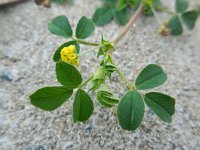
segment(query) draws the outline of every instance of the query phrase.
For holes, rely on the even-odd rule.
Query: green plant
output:
[[[138,5],[143,4],[143,9],[142,13],[146,16],[155,16],[156,19],[160,28],[158,30],[161,35],[166,36],[170,34],[174,36],[182,35],[183,31],[182,23],[184,23],[189,30],[192,30],[195,26],[196,21],[198,17],[199,9],[187,10],[189,6],[189,4],[188,0],[175,0],[175,8],[176,12],[171,11],[166,7],[162,4],[161,0],[102,0],[104,3],[104,5],[96,10],[93,16],[93,20],[96,25],[99,26],[105,25],[110,22],[111,22],[113,18],[119,25],[123,25],[127,23],[131,15],[129,14],[135,13],[135,10],[140,6]],[[170,15],[170,19],[166,19],[162,22],[157,13],[159,11],[164,12]]]
[[[153,64],[148,65],[140,72],[135,81],[135,83],[129,82],[115,64],[113,60],[112,55],[118,42],[127,32],[143,9],[143,5],[140,5],[135,14],[130,20],[121,33],[113,42],[108,41],[104,39],[103,34],[100,42],[89,42],[84,40],[94,32],[95,26],[92,20],[83,16],[79,21],[76,28],[75,34],[74,36],[73,31],[67,17],[63,16],[58,16],[48,23],[48,29],[52,34],[66,38],[70,40],[58,47],[54,54],[53,59],[56,64],[56,75],[58,82],[62,85],[54,87],[46,87],[38,90],[30,96],[30,100],[33,105],[47,111],[51,111],[56,109],[69,99],[75,92],[75,98],[73,104],[73,118],[74,122],[83,122],[89,119],[94,110],[93,101],[89,95],[92,92],[96,92],[97,100],[101,106],[106,108],[117,107],[117,117],[122,128],[126,130],[135,130],[141,123],[144,115],[145,107],[145,103],[162,121],[169,123],[172,121],[172,116],[175,112],[175,100],[171,97],[165,94],[157,92],[147,92],[143,94],[140,92],[160,86],[167,80],[167,75],[159,65]],[[80,62],[80,56],[92,50],[87,51],[81,53],[80,44],[88,45],[94,47],[93,50],[98,50],[97,58],[101,59],[99,66],[96,71],[85,80],[83,81],[81,73],[77,70]],[[126,86],[127,92],[120,98],[110,89],[106,79],[111,77],[113,73],[117,73]],[[85,91],[83,87],[90,83],[90,91]]]

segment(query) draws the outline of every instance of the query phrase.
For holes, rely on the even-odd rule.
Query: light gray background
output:
[[[70,149],[140,149],[169,150],[173,149],[182,150],[198,150],[200,145],[200,84],[200,20],[198,20],[196,27],[192,32],[185,31],[181,37],[169,37],[163,38],[156,33],[158,25],[154,18],[148,18],[142,17],[119,44],[114,55],[115,61],[124,74],[129,80],[133,81],[140,70],[150,63],[156,63],[161,65],[166,70],[169,79],[165,85],[155,89],[169,94],[176,98],[176,114],[174,115],[172,124],[166,124],[162,122],[147,108],[144,119],[140,128],[133,132],[128,132],[121,129],[118,124],[117,118],[108,110],[101,108],[99,104],[95,101],[95,109],[93,115],[88,121],[84,123],[73,124],[72,119],[72,105],[73,99],[71,99],[58,109],[52,112],[45,112],[34,107],[30,103],[28,96],[39,88],[44,86],[59,85],[56,80],[55,75],[55,64],[52,60],[53,53],[58,46],[65,42],[65,39],[54,36],[47,31],[47,22],[55,16],[63,14],[68,17],[74,29],[77,22],[82,15],[88,16],[92,16],[94,9],[102,5],[99,0],[76,0],[74,5],[64,5],[64,6],[53,4],[50,9],[36,6],[32,1],[2,10],[0,10],[0,118],[0,150],[7,150],[26,149],[30,150],[57,149],[55,150]],[[81,59],[81,63],[80,70],[85,78],[95,71],[99,61],[96,57],[96,53],[90,53]],[[99,41],[101,36],[102,31],[107,39],[113,39],[120,31],[122,27],[118,26],[113,22],[108,25],[98,28],[90,39],[94,41]],[[111,88],[120,96],[125,93],[125,89],[124,85],[115,73],[112,78]],[[81,46],[81,52],[89,49],[92,47]],[[167,15],[159,14],[162,19],[167,19]],[[173,1],[165,2],[173,8]],[[195,0],[193,0],[191,6],[195,6]],[[91,97],[96,101],[94,94]]]

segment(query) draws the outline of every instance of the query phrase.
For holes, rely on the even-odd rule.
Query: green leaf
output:
[[[118,11],[122,10],[126,8],[128,4],[126,0],[118,0],[117,3],[116,8]]]
[[[51,33],[62,37],[67,38],[72,37],[73,32],[72,31],[71,26],[69,22],[67,17],[62,15],[63,16],[59,16],[55,18],[51,21],[48,24],[48,28]]]
[[[172,116],[175,112],[175,99],[167,95],[160,93],[154,92],[150,92],[145,95],[145,102],[152,111],[154,111],[154,112],[159,118],[165,122],[170,123],[171,123],[172,119]]]
[[[76,49],[76,53],[79,53],[80,49],[80,48],[79,44],[75,41],[70,41],[68,42],[67,42],[58,47],[58,48],[54,54],[53,58],[54,62],[59,62],[61,59],[61,53],[60,55],[61,50],[65,47],[67,47],[71,45],[75,45]]]
[[[195,26],[196,21],[198,17],[198,12],[195,10],[191,11],[189,11],[182,14],[182,19],[185,24],[189,30],[192,30]]]
[[[89,96],[84,90],[80,89],[79,89],[76,94],[74,103],[73,104],[73,118],[74,122],[80,121],[81,122],[88,120],[89,118],[92,114],[94,109],[92,100],[91,99]]]
[[[139,74],[137,78],[135,83],[136,87],[138,90],[142,90],[154,88],[159,86],[163,84],[167,79],[167,75],[160,66],[159,66],[155,64],[151,64],[147,66],[139,73]]]
[[[182,12],[186,11],[187,7],[188,9],[189,4],[188,0],[176,0],[176,4],[175,5],[177,14],[178,13],[184,13]]]
[[[128,13],[127,9],[120,10],[114,9],[113,14],[114,12],[114,18],[116,22],[120,25],[125,25],[128,21]]]
[[[109,23],[112,19],[113,18],[112,9],[109,7],[103,6],[105,7],[103,7],[96,9],[96,10],[92,18],[92,19],[97,26],[102,26]]]
[[[79,21],[77,25],[76,32],[76,37],[80,39],[84,39],[88,37],[94,32],[95,28],[95,26],[92,20],[87,18],[88,17],[83,16]]]
[[[32,105],[33,105],[40,108],[44,110],[50,111],[54,110],[60,106],[66,101],[68,100],[71,95],[72,95],[73,91],[66,88],[66,87],[61,86],[59,87],[45,87],[41,89],[38,90],[30,96],[30,98]]]
[[[57,80],[63,85],[69,89],[74,89],[78,87],[81,83],[82,81],[82,77],[78,70],[73,66],[67,63],[63,62],[58,62],[60,63],[56,63],[56,70]]]
[[[173,16],[169,21],[169,27],[171,31],[171,35],[177,36],[182,34],[183,33],[183,29],[182,25],[178,16]]]
[[[142,121],[144,114],[144,112],[145,108],[143,99],[139,92],[135,91],[128,91],[122,98],[119,103],[118,105],[117,114],[119,122],[121,126],[124,130],[132,130],[132,131],[138,128],[140,125]]]

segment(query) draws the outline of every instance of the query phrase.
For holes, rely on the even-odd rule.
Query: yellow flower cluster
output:
[[[170,30],[168,26],[169,26],[169,20],[164,21],[163,23],[160,27],[158,31],[162,36],[168,36],[170,34]]]
[[[60,53],[61,55],[61,60],[67,63],[74,65],[79,65],[79,60],[78,56],[76,52],[76,48],[75,45],[69,45],[71,46],[65,47],[63,48]]]

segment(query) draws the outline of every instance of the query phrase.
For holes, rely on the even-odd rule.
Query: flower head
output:
[[[169,26],[169,20],[164,21],[163,23],[158,30],[159,33],[163,36],[168,36],[170,34],[170,30],[168,26]]]
[[[76,47],[73,45],[69,45],[71,46],[65,47],[63,48],[60,53],[61,55],[61,60],[67,63],[74,65],[79,65],[79,58],[76,52]]]

